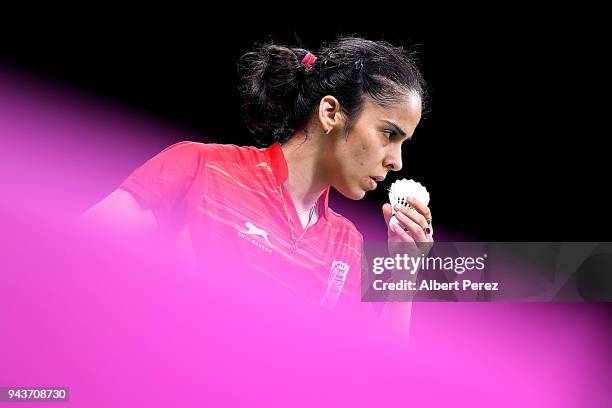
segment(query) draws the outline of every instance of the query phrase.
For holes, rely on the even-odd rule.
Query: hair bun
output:
[[[247,127],[259,142],[265,144],[270,144],[276,141],[283,141],[295,130],[289,126],[289,117],[288,112],[292,111],[305,74],[305,67],[301,63],[301,59],[308,53],[304,50],[297,49],[271,44],[266,44],[253,51],[244,55],[240,60],[238,69],[241,83],[240,90],[244,101],[243,105]]]

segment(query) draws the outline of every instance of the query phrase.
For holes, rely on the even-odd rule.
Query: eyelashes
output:
[[[387,129],[383,130],[383,133],[388,140],[390,140],[394,139],[398,140],[402,137],[395,131],[390,129]],[[402,145],[412,140],[412,138],[406,138],[406,139],[402,141]]]
[[[392,130],[387,129],[382,132],[386,135],[386,136],[389,140],[398,134],[396,132]]]

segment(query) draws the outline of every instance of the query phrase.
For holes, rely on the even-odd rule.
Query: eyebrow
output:
[[[394,127],[397,132],[400,133],[401,136],[404,137],[406,136],[406,132],[402,129],[394,122],[389,120],[383,119],[381,119],[381,121],[386,123],[391,126]]]

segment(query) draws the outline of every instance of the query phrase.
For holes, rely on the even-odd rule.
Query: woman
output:
[[[358,201],[390,172],[402,169],[401,144],[410,139],[420,119],[424,93],[424,81],[409,54],[389,44],[352,37],[342,37],[314,54],[302,49],[268,44],[242,57],[239,66],[247,125],[258,141],[270,145],[266,148],[184,142],[170,146],[134,172],[109,196],[90,210],[89,215],[100,217],[119,213],[124,224],[136,224],[141,228],[157,229],[178,237],[188,244],[200,263],[214,270],[227,266],[230,259],[232,269],[248,270],[247,277],[258,274],[304,298],[335,309],[359,299],[359,272],[362,265],[362,236],[352,223],[328,207],[329,188],[333,187],[346,197]],[[412,201],[412,207],[399,211],[398,218],[403,227],[388,232],[388,242],[433,242],[429,225],[431,213],[423,203]],[[382,210],[387,226],[392,212],[390,205],[385,203]]]

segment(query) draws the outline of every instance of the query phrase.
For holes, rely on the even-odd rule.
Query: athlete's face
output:
[[[331,185],[346,197],[356,200],[363,198],[366,192],[375,189],[377,183],[374,179],[379,182],[386,177],[388,171],[399,171],[402,166],[401,150],[403,142],[411,137],[420,120],[421,114],[421,101],[419,95],[411,94],[401,102],[384,108],[367,98],[364,103],[363,109],[347,136],[342,132],[333,132],[327,151],[326,166]]]

